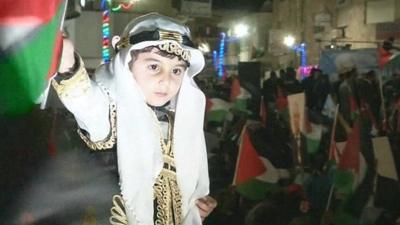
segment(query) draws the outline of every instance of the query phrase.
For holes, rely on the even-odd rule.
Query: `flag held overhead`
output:
[[[53,76],[57,70],[62,46],[62,40],[61,29],[66,7],[65,1],[59,0],[31,1],[13,0],[8,4],[2,4],[7,8],[1,10],[0,17],[0,29],[8,32],[2,32],[0,40],[0,82],[1,86],[0,93],[0,114],[4,114],[14,116],[21,115],[30,111],[34,105],[40,103],[40,98],[46,87],[47,78]],[[18,12],[14,11],[18,8]]]

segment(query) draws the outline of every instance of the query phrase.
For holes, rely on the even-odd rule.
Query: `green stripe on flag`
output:
[[[257,179],[252,179],[250,180],[245,182],[238,185],[237,185],[236,189],[239,194],[240,194],[244,197],[254,201],[258,201],[262,200],[271,193],[275,192],[281,188],[276,184],[267,183]]]
[[[337,192],[344,194],[348,194],[352,193],[353,189],[354,181],[355,181],[355,177],[354,173],[348,170],[344,170],[338,169],[334,172],[334,179],[333,184],[334,182],[336,189],[337,187]]]
[[[233,108],[240,111],[248,112],[247,107],[247,99],[236,99],[233,103]]]
[[[317,152],[319,148],[320,142],[320,140],[311,138],[307,136],[306,135],[306,139],[307,151],[308,153],[313,154]]]
[[[311,123],[311,132],[307,133],[304,134],[304,135],[306,139],[306,148],[308,153],[312,154],[316,153],[319,149],[320,144],[322,136],[322,125],[316,124]]]
[[[1,73],[0,80],[1,87],[0,92],[0,114],[4,113],[8,115],[20,115],[29,111],[30,111],[44,90],[48,73],[52,62],[53,53],[53,49],[55,45],[56,37],[57,33],[60,28],[60,21],[63,15],[64,4],[60,4],[60,6],[56,16],[47,24],[40,27],[38,33],[28,42],[21,46],[21,48],[0,59],[0,69]]]
[[[223,122],[226,117],[227,117],[228,113],[228,111],[224,110],[213,110],[215,111],[211,111],[207,113],[207,121],[210,122]]]

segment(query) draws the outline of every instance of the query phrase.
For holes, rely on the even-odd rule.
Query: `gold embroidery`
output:
[[[76,73],[70,78],[69,79],[61,80],[59,84],[54,78],[51,82],[52,85],[61,99],[68,98],[78,97],[78,95],[85,94],[90,89],[91,85],[90,83],[90,79],[85,68],[84,69],[84,64],[81,58],[80,59],[80,67]],[[79,90],[79,91],[76,95],[74,91],[74,90]]]
[[[177,182],[175,164],[172,143],[172,122],[169,122],[168,131],[168,135],[166,143],[162,136],[161,127],[159,126],[160,135],[161,146],[164,162],[164,167],[158,176],[153,187],[154,193],[154,198],[157,204],[154,224],[157,225],[183,225],[182,212],[182,197]],[[113,206],[111,209],[111,216],[109,220],[112,225],[128,225],[124,201],[120,195],[115,195],[113,198]],[[149,108],[152,112],[159,125],[160,125],[158,120],[153,111]]]
[[[119,195],[114,195],[113,198],[113,206],[110,211],[111,211],[111,216],[109,219],[109,221],[111,225],[128,225],[128,222],[127,217],[125,211],[125,204],[121,196]]]
[[[159,31],[159,39],[162,40],[172,40],[176,41],[181,44],[183,40],[182,36],[181,34],[176,32],[163,30],[159,30],[158,33]]]
[[[159,49],[175,55],[179,56],[185,61],[190,61],[191,57],[190,51],[186,49],[183,49],[178,43],[174,42],[167,42],[158,45]]]
[[[166,144],[162,136],[162,134],[160,138],[164,164],[163,168],[158,176],[154,185],[154,197],[157,204],[156,210],[155,221],[155,225],[182,225],[182,198],[180,192],[179,187],[177,183],[175,162],[174,158],[173,149],[171,143],[172,137],[171,133],[172,127],[170,124],[172,124],[171,119],[169,119],[168,135]],[[159,125],[160,131],[161,135],[161,129]],[[156,118],[158,123],[158,119]]]
[[[120,41],[116,44],[116,48],[119,50],[128,46],[129,46],[130,42],[129,44],[129,38],[127,37],[122,37]]]
[[[98,83],[99,87],[106,93],[109,99],[110,104],[109,108],[110,118],[110,128],[111,130],[109,135],[105,140],[94,142],[93,143],[87,135],[85,135],[79,128],[77,131],[80,137],[91,150],[103,150],[112,148],[115,145],[116,141],[117,134],[116,121],[116,104],[110,96],[110,95],[107,89],[100,83]]]

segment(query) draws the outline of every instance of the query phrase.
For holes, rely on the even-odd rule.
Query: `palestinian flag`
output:
[[[359,161],[359,157],[361,145],[360,134],[360,122],[358,121],[356,122],[355,122],[351,132],[348,136],[347,143],[340,156],[338,165],[340,169],[346,169],[358,172],[360,167]]]
[[[322,125],[320,124],[311,123],[308,118],[308,110],[309,109],[305,108],[304,119],[304,123],[302,131],[305,138],[305,142],[307,153],[312,154],[316,153],[318,151],[320,144],[322,136]]]
[[[243,129],[241,136],[241,139],[239,147],[239,151],[236,166],[235,174],[233,183],[236,187],[236,190],[243,196],[249,199],[254,201],[261,200],[266,197],[268,193],[275,190],[279,188],[277,184],[279,177],[279,172],[271,162],[266,158],[259,155],[250,139],[250,135],[248,125],[246,124]]]
[[[360,128],[359,123],[357,120],[354,125],[351,133],[350,133],[346,142],[342,142],[334,143],[335,150],[334,151],[334,157],[337,161],[336,162],[336,168],[333,175],[334,181],[335,186],[338,188],[338,192],[349,194],[361,183],[365,176],[367,168],[365,159],[360,151],[361,147],[360,136]]]
[[[247,101],[251,96],[251,95],[248,91],[241,87],[240,82],[238,78],[234,78],[231,85],[230,101],[233,105],[233,108],[240,111],[248,112],[247,107]]]
[[[210,98],[212,99],[207,99],[207,104],[206,114],[207,122],[218,122],[218,123],[222,122],[227,118],[229,114],[229,110],[231,107],[231,103],[228,102],[218,98]]]
[[[340,168],[340,161],[331,161],[332,165],[331,169],[330,174],[333,180],[333,183],[338,193],[347,194],[351,194],[355,189],[363,180],[366,174],[367,168],[366,162],[363,156],[360,151],[358,158],[359,169],[356,171],[350,169],[346,169]],[[347,142],[338,142],[334,144],[336,149],[337,153],[336,157],[341,158],[344,150],[346,148]]]
[[[233,103],[233,108],[250,114],[251,113],[248,109],[247,111],[247,100],[251,98],[251,94],[245,89],[241,87],[240,88],[240,93],[235,99],[232,103]]]
[[[53,76],[57,70],[61,53],[62,41],[62,37],[61,30],[66,6],[66,2],[62,0],[48,0],[34,1],[12,0],[4,0],[2,4],[2,8],[0,12],[0,82],[1,86],[0,91],[0,114],[13,115],[20,115],[30,111],[34,105],[40,102],[41,95],[46,88],[47,79]]]
[[[317,153],[317,152],[319,148],[322,136],[322,125],[318,124],[310,123],[310,129],[306,129],[304,135],[306,142],[306,147],[307,153],[312,154]]]

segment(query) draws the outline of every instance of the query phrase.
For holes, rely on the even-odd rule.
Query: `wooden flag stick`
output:
[[[336,128],[338,117],[339,104],[337,104],[335,108],[334,119],[332,127],[332,130],[330,140],[330,146],[332,146],[332,144],[333,144],[335,140],[334,141],[335,136]],[[332,152],[329,152],[329,160],[332,160],[333,154]]]
[[[332,126],[332,130],[330,142],[330,146],[331,146],[332,146],[335,140],[335,134],[338,117],[339,104],[337,104],[335,108],[334,119],[333,125]],[[329,194],[325,211],[328,211],[330,207],[331,201],[333,194],[334,188],[334,184],[332,184],[330,189],[330,193]],[[332,148],[330,147],[329,158],[329,160],[332,160],[332,157],[334,157],[334,153],[332,152]]]
[[[381,105],[382,123],[382,127],[386,132],[387,126],[387,122],[386,111],[384,98],[383,89],[383,84],[382,77],[380,76],[378,76],[379,86],[381,101]]]

